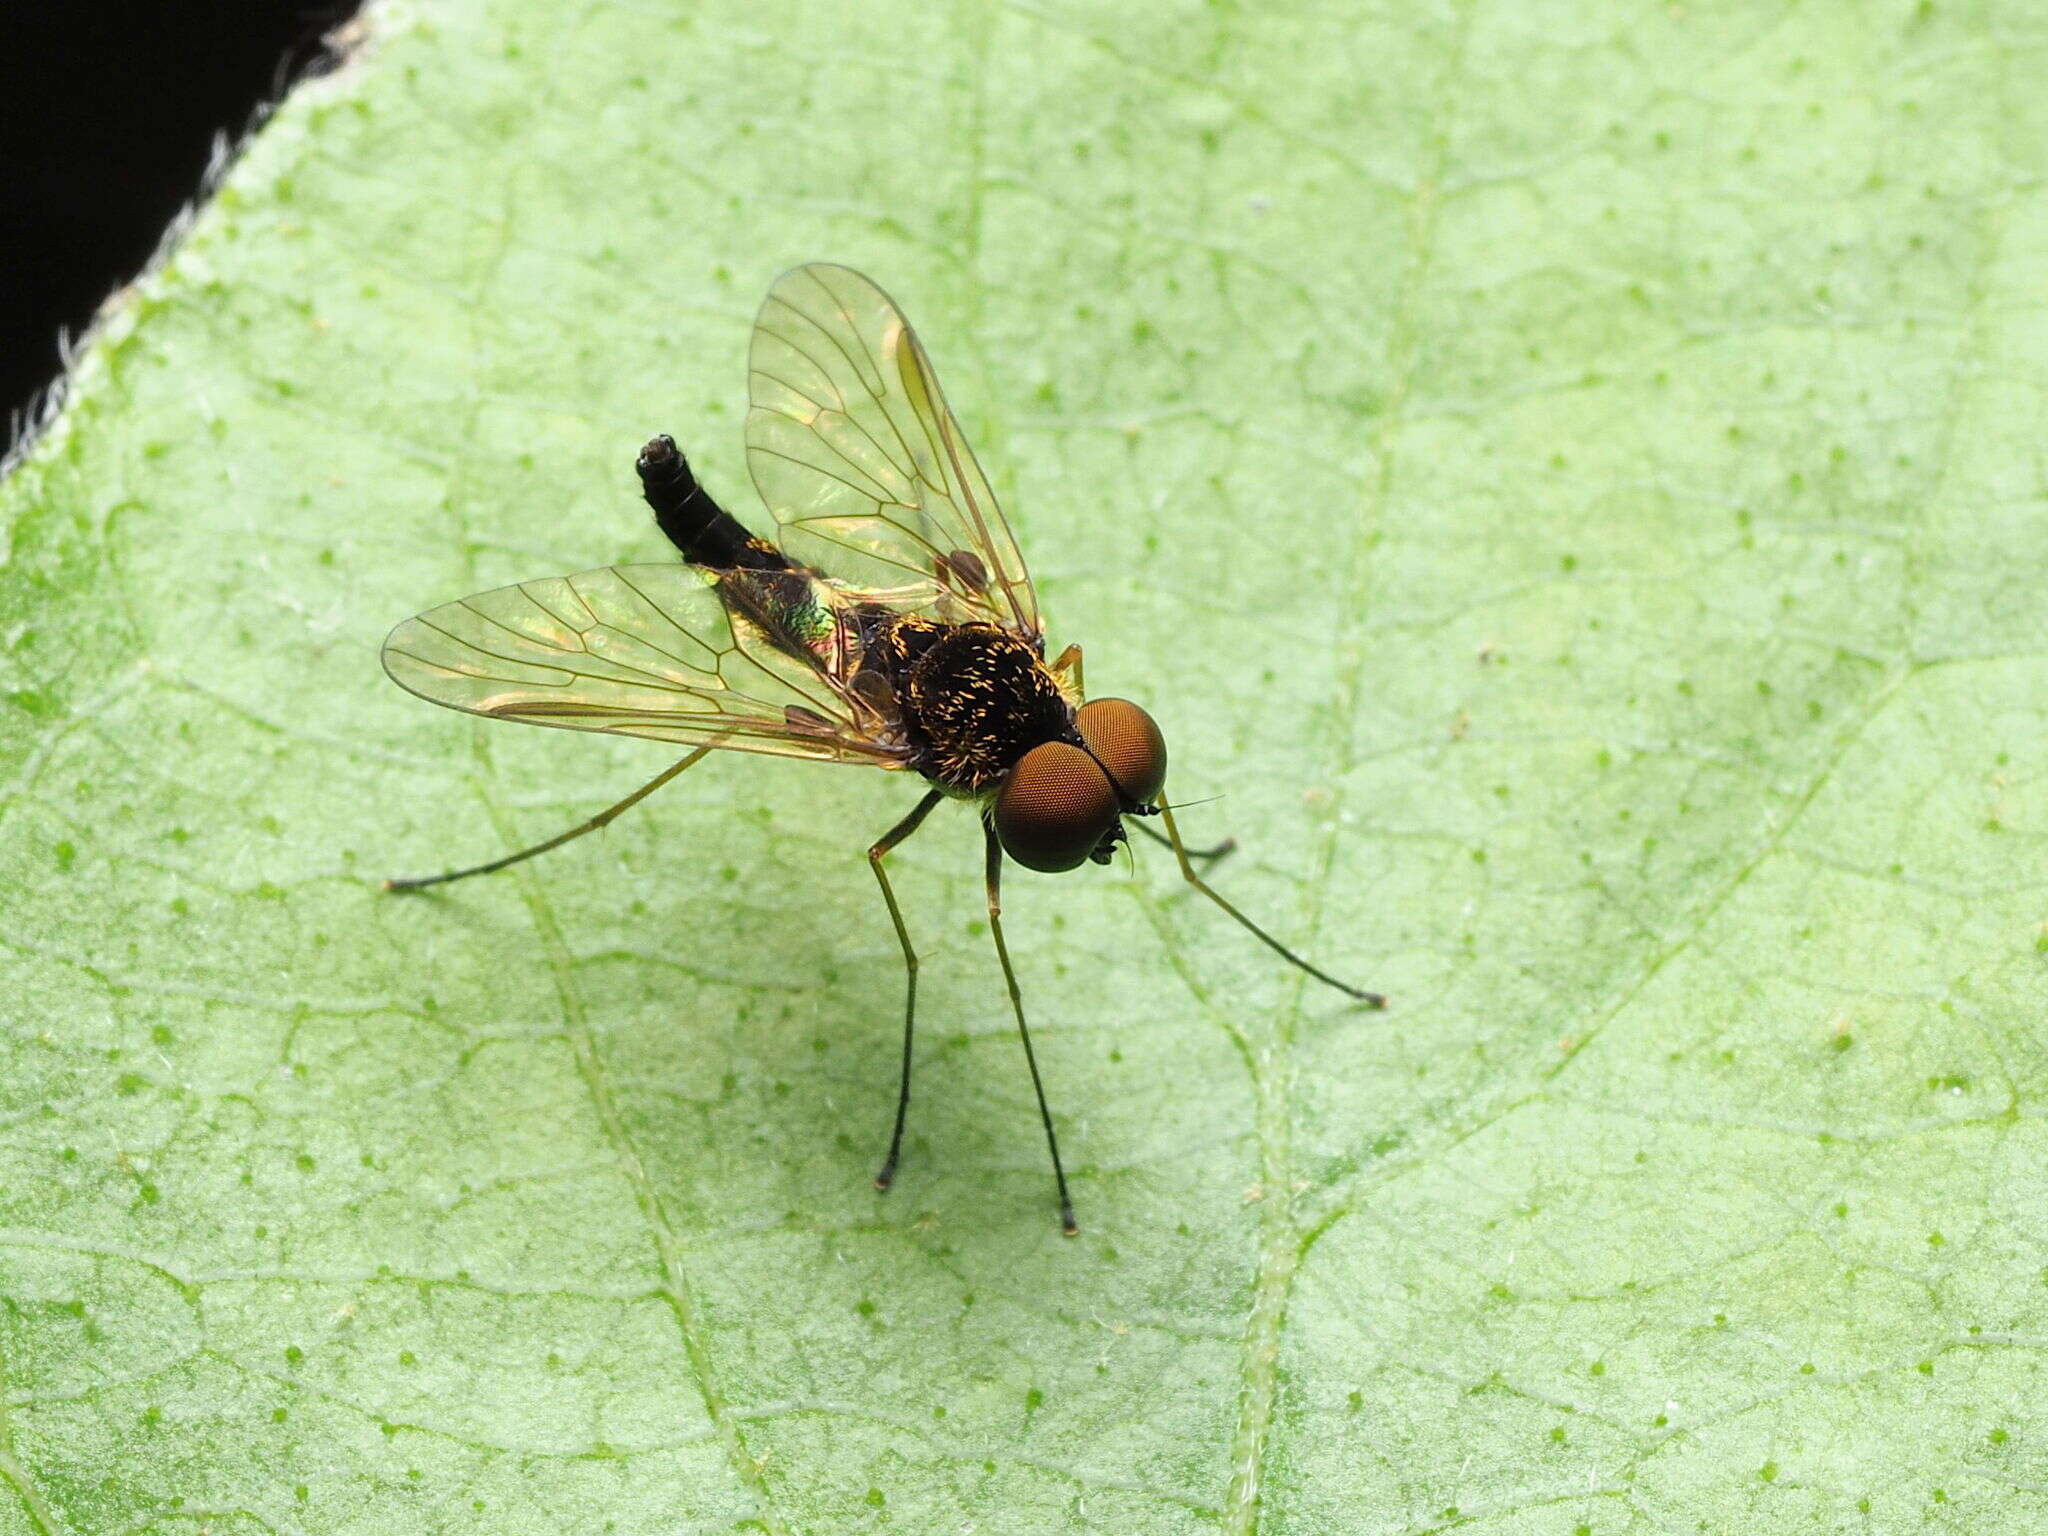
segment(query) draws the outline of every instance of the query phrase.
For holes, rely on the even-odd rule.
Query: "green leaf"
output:
[[[2040,1349],[2048,1333],[2045,987],[2048,231],[2048,24],[2018,4],[1110,7],[625,7],[510,1],[371,10],[343,68],[294,92],[154,272],[111,302],[56,421],[0,489],[0,955],[0,1533],[480,1532],[2014,1532],[2044,1519]],[[470,722],[401,695],[375,661],[391,623],[475,588],[663,553],[631,474],[643,438],[674,431],[716,492],[756,521],[739,449],[748,320],[776,271],[815,258],[870,270],[907,305],[1016,519],[1060,643],[1084,640],[1093,690],[1146,701],[1168,732],[1192,836],[1240,838],[1217,883],[1291,944],[1394,999],[1384,1016],[1302,983],[1141,847],[1136,867],[1010,880],[1005,912],[1085,1231],[1061,1240],[1031,1094],[985,928],[973,818],[951,808],[896,857],[924,967],[913,1136],[894,1192],[871,1190],[893,1100],[901,962],[862,855],[915,787],[879,774],[743,759],[709,762],[605,833],[508,874],[400,899],[376,879],[488,857],[587,817],[669,760],[648,745]]]

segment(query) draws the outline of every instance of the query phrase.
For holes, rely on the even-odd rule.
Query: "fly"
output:
[[[787,271],[770,289],[752,333],[746,445],[751,478],[779,527],[775,541],[759,538],[711,499],[670,437],[648,441],[636,462],[646,501],[685,563],[617,566],[519,584],[448,603],[398,625],[384,643],[383,664],[394,681],[422,699],[487,717],[645,738],[691,749],[652,780],[578,827],[502,858],[438,876],[386,880],[387,890],[414,890],[505,868],[599,829],[718,748],[912,772],[929,786],[917,804],[867,850],[907,968],[899,1092],[888,1150],[874,1183],[885,1191],[895,1179],[909,1107],[918,961],[885,867],[886,858],[947,798],[974,805],[984,828],[987,911],[1051,1155],[1063,1232],[1079,1230],[999,913],[1003,858],[1044,873],[1109,862],[1130,825],[1173,849],[1182,877],[1273,950],[1316,979],[1375,1008],[1386,1000],[1331,976],[1274,939],[1204,881],[1194,864],[1230,848],[1188,849],[1164,794],[1167,754],[1157,723],[1128,699],[1085,699],[1081,647],[1072,644],[1048,663],[1040,605],[1018,546],[942,392],[925,349],[896,304],[871,280],[842,266],[814,264]]]

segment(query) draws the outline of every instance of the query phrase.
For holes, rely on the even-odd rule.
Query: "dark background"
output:
[[[11,440],[6,421],[60,373],[59,328],[81,332],[105,296],[138,273],[179,208],[197,194],[217,131],[238,142],[258,108],[323,59],[322,37],[355,11],[353,0],[159,0],[149,4],[58,0],[11,8],[0,61],[0,184],[5,186],[4,281],[0,281],[0,449]]]

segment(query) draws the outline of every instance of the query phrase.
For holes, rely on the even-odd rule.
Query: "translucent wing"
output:
[[[852,671],[845,658],[825,655],[834,635],[857,647],[844,613],[827,606],[816,655],[807,661],[776,646],[763,628],[730,612],[718,589],[721,580],[748,573],[724,573],[681,565],[643,565],[604,568],[488,591],[442,606],[397,625],[383,645],[385,671],[403,688],[431,702],[493,718],[818,760],[898,766],[909,756],[889,718],[836,680]]]
[[[950,617],[994,622],[1038,644],[1044,629],[1022,555],[943,395],[926,352],[896,304],[869,279],[844,267],[814,263],[782,274],[765,300],[751,340],[748,463],[759,492],[782,528],[781,546],[793,557],[865,585],[884,587],[935,577],[948,592]]]

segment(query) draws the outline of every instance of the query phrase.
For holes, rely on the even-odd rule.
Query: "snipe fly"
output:
[[[409,891],[504,868],[597,830],[718,748],[915,772],[930,788],[867,852],[907,966],[902,1054],[894,1127],[876,1185],[887,1190],[897,1169],[909,1101],[918,963],[884,861],[948,797],[973,803],[984,825],[987,910],[1052,1158],[1063,1231],[1078,1231],[1000,917],[999,884],[1004,854],[1030,870],[1056,872],[1108,861],[1126,836],[1124,818],[1160,817],[1166,834],[1131,823],[1174,851],[1182,877],[1277,953],[1316,979],[1377,1008],[1385,999],[1329,976],[1266,933],[1204,881],[1193,862],[1228,850],[1187,848],[1163,792],[1167,756],[1159,728],[1139,705],[1116,697],[1084,701],[1081,647],[1072,644],[1048,664],[1039,603],[1017,544],[942,392],[925,349],[896,304],[868,278],[838,265],[807,265],[784,274],[769,291],[751,336],[746,448],[753,481],[780,528],[775,543],[753,535],[707,494],[669,436],[647,442],[636,461],[646,500],[686,564],[614,566],[506,587],[438,607],[395,627],[381,653],[391,679],[426,700],[486,717],[680,743],[691,750],[646,784],[570,832],[473,868],[385,883]]]

